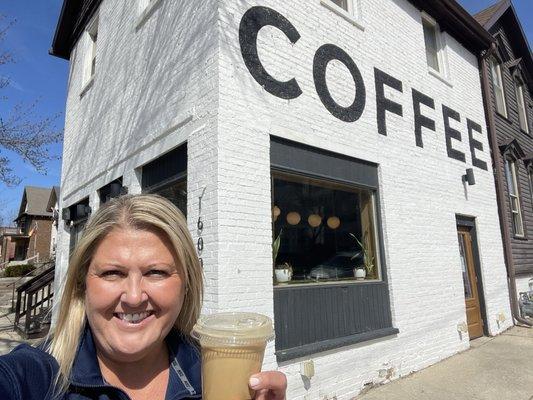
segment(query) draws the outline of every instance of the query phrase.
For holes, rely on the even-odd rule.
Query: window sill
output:
[[[292,289],[299,288],[314,288],[322,286],[333,286],[337,285],[342,286],[352,285],[373,284],[379,284],[383,283],[383,280],[375,279],[368,279],[357,281],[359,280],[351,279],[350,280],[334,281],[310,281],[299,283],[293,283],[289,282],[285,283],[274,283],[274,290]]]
[[[95,75],[92,75],[90,79],[86,82],[82,89],[80,93],[80,99],[84,97],[87,92],[93,87],[94,83]]]
[[[327,8],[343,18],[349,22],[356,27],[363,31],[366,30],[365,29],[361,22],[360,18],[358,18],[336,5],[329,0],[320,0],[320,3]]]
[[[512,121],[509,119],[507,115],[503,114],[496,109],[495,108],[496,115],[500,117],[500,118],[504,120],[508,123],[512,125]]]
[[[520,127],[520,131],[524,134],[528,136],[531,136],[530,131],[527,131],[521,128]]]
[[[513,235],[513,239],[522,241],[526,241],[528,240],[527,236],[523,235],[525,236]]]
[[[397,335],[400,331],[396,328],[391,327],[383,329],[361,333],[340,338],[332,339],[284,350],[276,351],[277,362],[287,361],[338,348],[359,343],[382,338],[390,336]]]
[[[453,85],[449,79],[430,67],[428,67],[428,70],[429,74],[438,79],[442,82],[449,86],[451,88],[453,88]]]
[[[139,16],[137,22],[135,26],[135,30],[138,31],[144,24],[152,15],[155,11],[157,7],[161,4],[161,0],[152,0],[151,2],[146,8]]]

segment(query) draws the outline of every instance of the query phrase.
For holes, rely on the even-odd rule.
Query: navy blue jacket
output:
[[[130,399],[125,392],[106,383],[101,374],[96,354],[96,350],[91,331],[88,327],[84,333],[79,345],[69,381],[70,385],[68,391],[59,397],[54,391],[54,381],[59,368],[56,360],[49,354],[40,348],[35,348],[25,344],[20,345],[7,355],[0,357],[0,400],[55,400],[59,399],[70,400],[125,400]],[[165,400],[201,399],[201,379],[200,356],[199,350],[192,345],[185,342],[177,332],[172,331],[166,339],[171,364],[168,385]]]

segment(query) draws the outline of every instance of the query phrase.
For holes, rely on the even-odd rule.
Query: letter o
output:
[[[313,70],[313,74],[316,91],[325,107],[332,115],[341,120],[347,122],[353,122],[358,120],[361,116],[364,110],[366,101],[366,91],[363,79],[357,66],[351,57],[342,49],[332,44],[325,44],[318,49],[314,57]],[[354,80],[356,90],[354,102],[349,107],[343,107],[336,102],[332,97],[327,86],[326,77],[326,70],[328,63],[333,60],[337,60],[343,63],[348,69]]]

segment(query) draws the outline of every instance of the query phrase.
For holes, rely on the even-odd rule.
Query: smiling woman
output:
[[[202,270],[184,216],[170,201],[155,195],[133,195],[113,199],[98,210],[90,220],[72,256],[62,297],[57,324],[50,340],[35,348],[23,344],[8,355],[0,357],[0,399],[6,399],[194,399],[201,398],[200,351],[190,333],[199,316],[203,291]],[[281,372],[262,372],[251,377],[251,387],[256,390],[255,400],[281,400],[285,398],[286,378]]]

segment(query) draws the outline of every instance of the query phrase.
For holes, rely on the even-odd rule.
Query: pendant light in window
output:
[[[281,211],[279,207],[278,206],[274,206],[272,210],[272,214],[274,222],[277,221],[278,218],[281,213]]]
[[[332,217],[330,217],[327,219],[327,223],[328,227],[334,230],[338,228],[340,225],[340,220],[338,217],[334,216]]]
[[[316,228],[321,225],[322,219],[318,214],[311,214],[308,218],[308,222],[311,227]]]
[[[300,223],[301,219],[301,217],[299,213],[294,211],[288,213],[286,218],[287,222],[291,225],[296,225]]]

